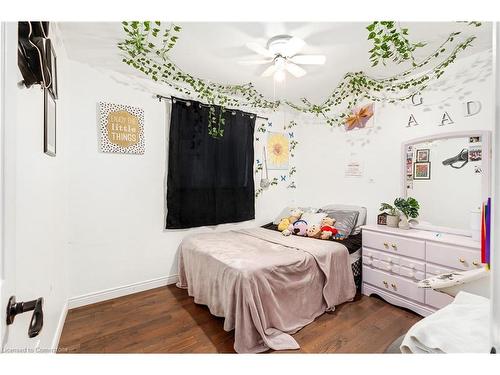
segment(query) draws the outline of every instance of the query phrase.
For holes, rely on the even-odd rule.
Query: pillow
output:
[[[351,234],[353,235],[357,234],[361,232],[361,226],[366,225],[367,211],[366,207],[359,206],[355,205],[333,204],[331,205],[327,205],[321,208],[318,212],[322,212],[328,210],[337,210],[358,211],[359,213],[355,228]]]
[[[278,225],[282,218],[288,218],[294,210],[298,208],[299,209],[305,213],[314,213],[318,212],[318,208],[306,207],[297,207],[287,206],[289,207],[285,207],[275,219],[272,224]]]
[[[342,210],[328,210],[322,209],[323,213],[325,213],[330,217],[336,220],[334,227],[339,230],[340,233],[347,237],[352,234],[356,234],[354,232],[359,215],[359,211]]]
[[[321,226],[321,223],[322,219],[329,215],[326,214],[328,213],[313,213],[305,212],[300,219],[305,221],[309,227],[313,225]]]

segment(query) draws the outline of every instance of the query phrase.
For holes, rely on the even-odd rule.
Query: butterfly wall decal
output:
[[[281,176],[281,181],[284,181],[282,182],[286,181],[286,175],[281,175],[280,178]]]
[[[365,128],[369,120],[373,117],[374,113],[373,108],[373,103],[366,105],[361,107],[355,108],[352,112],[347,118],[344,125],[346,131],[354,130],[356,128],[360,129]]]

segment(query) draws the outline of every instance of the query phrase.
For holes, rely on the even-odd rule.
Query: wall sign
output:
[[[144,154],[145,149],[144,130],[144,112],[142,109],[130,106],[99,102],[99,119],[100,141],[100,152],[110,153]]]

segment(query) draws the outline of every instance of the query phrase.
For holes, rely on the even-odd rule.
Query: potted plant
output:
[[[387,213],[387,218],[386,222],[387,226],[398,228],[399,219],[399,215],[396,207],[391,205],[387,203],[382,203],[379,211],[383,211]]]
[[[418,201],[415,198],[410,197],[406,198],[395,198],[394,205],[397,210],[403,214],[399,223],[399,227],[403,229],[409,229],[410,225],[409,224],[409,220],[414,219],[418,217],[419,205]]]

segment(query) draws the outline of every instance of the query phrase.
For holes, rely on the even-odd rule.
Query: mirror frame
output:
[[[468,131],[448,132],[421,137],[408,140],[402,143],[401,154],[401,187],[402,197],[407,198],[406,183],[405,177],[406,175],[406,151],[408,146],[420,143],[442,139],[481,136],[482,152],[482,190],[481,194],[483,203],[491,196],[491,165],[492,161],[491,142],[491,131],[485,130],[470,130]],[[415,224],[412,228],[431,231],[461,235],[471,237],[472,235],[471,231],[466,229],[461,229],[443,226],[439,226],[430,224]]]

